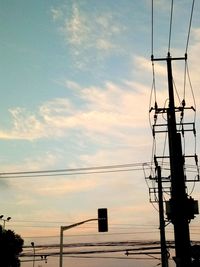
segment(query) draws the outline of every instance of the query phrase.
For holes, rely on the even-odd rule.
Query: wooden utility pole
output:
[[[175,260],[177,267],[187,267],[191,266],[190,245],[189,223],[187,214],[188,198],[186,191],[185,179],[184,172],[184,164],[182,152],[181,138],[180,133],[177,133],[176,122],[175,110],[174,99],[173,82],[172,71],[172,67],[171,63],[172,59],[168,52],[167,61],[168,82],[169,100],[169,106],[167,114],[168,129],[169,151],[170,158],[171,180],[171,201],[172,222],[174,226],[175,246],[176,255]]]
[[[168,211],[170,215],[170,219],[174,226],[175,250],[175,255],[174,259],[177,267],[191,267],[191,249],[189,227],[189,222],[192,217],[193,219],[193,211],[191,211],[193,207],[193,199],[189,199],[186,190],[186,178],[184,174],[184,158],[182,154],[182,148],[180,131],[177,130],[176,116],[176,112],[180,112],[180,109],[175,106],[173,85],[172,64],[172,60],[186,60],[186,57],[178,58],[172,58],[169,52],[166,58],[161,58],[155,59],[152,57],[152,61],[167,61],[168,90],[169,100],[169,107],[165,109],[155,109],[156,113],[163,112],[167,112],[167,121],[169,149],[170,168],[171,196],[168,205],[170,212]],[[160,213],[163,213],[161,206],[161,207]],[[192,216],[189,216],[191,212]]]

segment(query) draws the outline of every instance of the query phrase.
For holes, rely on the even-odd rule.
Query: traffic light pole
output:
[[[191,260],[190,251],[191,247],[190,242],[189,225],[189,221],[187,215],[188,195],[187,197],[186,189],[184,171],[184,164],[182,152],[181,137],[176,128],[176,122],[174,96],[173,84],[172,69],[172,60],[185,60],[185,58],[171,58],[170,53],[168,53],[167,58],[163,59],[151,59],[157,61],[166,60],[167,62],[168,85],[169,103],[169,107],[167,110],[168,137],[169,143],[170,168],[171,170],[171,194],[170,205],[172,217],[172,222],[174,226],[175,248],[175,258],[174,258],[177,267],[191,267]]]
[[[62,267],[63,265],[63,232],[66,230],[68,230],[75,227],[88,222],[94,221],[98,221],[98,218],[94,218],[96,219],[90,219],[76,223],[71,225],[65,226],[61,226],[60,229],[60,259],[59,263],[60,262],[59,266]]]
[[[60,229],[60,252],[59,267],[62,267],[63,265],[63,234],[65,230],[68,230],[77,226],[84,224],[88,222],[94,221],[98,221],[98,231],[101,232],[107,232],[108,230],[108,219],[107,208],[99,208],[98,211],[98,218],[94,218],[85,220],[77,223],[66,226],[61,226]]]

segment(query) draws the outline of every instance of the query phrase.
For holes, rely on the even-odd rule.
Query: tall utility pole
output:
[[[175,249],[175,261],[177,267],[191,267],[191,257],[190,253],[191,247],[190,241],[189,224],[189,214],[192,207],[191,202],[186,192],[186,188],[184,170],[184,162],[182,153],[181,136],[177,130],[176,117],[176,113],[177,109],[174,102],[173,78],[172,73],[172,60],[186,60],[186,58],[171,58],[170,53],[168,53],[167,58],[162,58],[156,59],[152,58],[153,61],[161,61],[165,60],[167,63],[168,85],[169,107],[165,110],[167,113],[168,138],[169,142],[169,153],[171,177],[171,198],[169,201],[171,222],[173,223],[174,227]]]
[[[172,67],[171,63],[172,59],[168,52],[167,63],[168,80],[169,100],[169,106],[167,114],[168,128],[169,152],[170,157],[171,179],[171,197],[172,221],[174,225],[175,246],[176,252],[176,256],[175,260],[178,266],[183,267],[187,267],[191,266],[190,245],[189,223],[186,210],[188,205],[188,197],[186,193],[186,189],[183,163],[184,164],[182,152],[181,138],[180,133],[177,133],[175,111],[173,86]]]

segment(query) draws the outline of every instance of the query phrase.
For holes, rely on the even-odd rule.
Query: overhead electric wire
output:
[[[29,174],[40,173],[44,173],[65,172],[82,171],[87,171],[92,170],[103,169],[120,168],[122,167],[123,168],[131,167],[141,165],[144,163],[130,163],[128,164],[123,164],[113,165],[97,166],[91,167],[73,168],[60,169],[46,170],[28,171],[10,172],[1,172],[0,175],[7,175],[24,174]]]
[[[98,171],[99,169],[99,172],[105,172],[107,169],[108,173],[110,169],[119,169],[119,171],[123,171],[123,169],[127,168],[140,167],[144,165],[149,163],[147,162],[143,163],[135,163],[123,164],[113,165],[97,166],[93,167],[73,168],[59,169],[47,170],[27,171],[23,171],[5,172],[1,172],[0,174],[0,178],[17,176],[20,177],[23,175],[25,176],[34,175],[55,175],[59,174],[66,175],[70,175],[75,173],[76,174],[82,174],[89,173],[93,171]]]
[[[153,6],[154,0],[152,0],[152,3],[151,8],[152,6],[151,15],[151,55],[153,58],[153,46],[154,46],[153,42],[155,41],[153,39],[154,35],[153,37],[154,33],[153,31],[154,23],[154,4]]]
[[[141,168],[144,164],[148,164],[148,162],[144,162],[146,163],[137,163],[123,164],[113,165],[97,166],[93,167],[73,168],[63,169],[45,170],[29,171],[1,172],[0,175],[0,179],[5,178],[21,178],[30,177],[51,176],[68,175],[83,174],[87,174],[113,172],[119,172],[128,171],[141,170]]]
[[[168,52],[170,52],[171,40],[172,27],[173,13],[173,8],[174,4],[173,6],[173,0],[171,0],[171,8],[170,19],[169,34],[168,48]]]
[[[42,174],[24,175],[20,175],[4,176],[0,177],[0,179],[4,179],[23,178],[29,178],[46,177],[64,176],[79,175],[97,174],[112,173],[123,172],[136,171],[140,171],[143,169],[139,168],[132,169],[134,168],[130,169],[124,169],[114,170],[96,171],[81,172],[63,173],[46,174]]]
[[[49,170],[27,171],[21,172],[23,171],[17,172],[6,172],[0,173],[0,179],[10,179],[15,178],[13,179],[22,178],[27,178],[48,177],[66,176],[79,175],[100,174],[113,173],[124,172],[143,171],[144,171],[144,166],[152,171],[153,171],[152,167],[154,162],[154,157],[156,150],[155,145],[156,147],[155,141],[153,146],[152,153],[152,162],[136,163],[130,164],[110,165],[93,167],[66,169]],[[192,168],[194,167],[192,164],[191,166],[187,166]],[[162,164],[164,164],[163,161]]]
[[[131,255],[128,257],[119,257],[115,256],[117,257],[111,256],[113,257],[109,256],[83,256],[65,255],[64,257],[72,258],[91,259],[113,259],[128,260],[153,260],[157,259],[160,260],[159,258],[155,258],[139,257],[140,256],[136,257]],[[148,254],[144,253],[139,255],[144,255],[149,256]],[[138,254],[133,254],[136,255]]]
[[[186,55],[188,50],[189,40],[190,36],[191,28],[192,21],[194,8],[195,0],[193,0],[192,5],[190,19],[188,32],[186,46],[185,53]]]
[[[149,107],[149,120],[150,126],[152,130],[153,136],[153,142],[151,159],[150,172],[149,178],[147,177],[144,170],[146,181],[149,188],[150,195],[154,192],[150,190],[156,188],[155,176],[156,178],[155,168],[158,164],[156,155],[157,151],[156,144],[156,140],[155,136],[156,132],[154,128],[160,124],[157,125],[157,118],[160,109],[157,108],[156,95],[155,81],[156,79],[154,61],[154,5],[154,1],[152,0],[151,21],[151,53],[152,69],[153,79],[151,91],[150,96]],[[175,90],[176,95],[180,105],[180,123],[176,126],[180,125],[179,132],[182,132],[183,142],[183,156],[187,157],[192,155],[185,155],[186,153],[185,137],[184,133],[185,129],[183,128],[184,122],[184,112],[185,104],[186,88],[187,78],[190,87],[194,104],[190,106],[194,111],[194,120],[191,124],[195,125],[191,129],[192,132],[193,130],[195,146],[194,151],[194,157],[196,165],[196,170],[197,176],[191,180],[191,179],[185,180],[188,182],[196,181],[199,180],[199,171],[198,160],[196,152],[197,148],[197,144],[195,124],[196,120],[196,106],[194,94],[191,82],[187,60],[187,53],[191,31],[192,21],[194,9],[195,0],[193,0],[192,3],[189,23],[185,53],[185,62],[183,94],[183,99],[181,103],[179,92],[178,93],[175,82],[173,78],[173,83]],[[168,54],[170,54],[172,35],[173,26],[174,8],[174,2],[175,1],[171,0],[170,16],[169,23],[169,29],[168,50]],[[185,174],[194,171],[188,168],[188,164],[184,164],[184,170]],[[163,152],[163,159],[160,165],[163,165],[165,156],[164,158],[166,143],[166,139],[165,137]],[[155,111],[153,119],[154,119],[154,122],[151,120],[150,113],[153,109]],[[153,92],[155,97],[155,106],[152,107]],[[151,181],[151,186],[149,186],[149,182],[147,180]],[[195,190],[193,186],[192,191]],[[166,168],[161,167],[165,170]],[[165,108],[162,110],[166,110]],[[188,129],[185,130],[188,131]]]

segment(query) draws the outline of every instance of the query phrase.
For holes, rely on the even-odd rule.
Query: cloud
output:
[[[91,49],[91,48],[103,50],[113,49],[117,45],[113,43],[113,37],[122,33],[125,28],[121,26],[115,20],[115,19],[111,13],[100,14],[96,14],[84,13],[77,4],[73,3],[71,17],[67,17],[63,29],[63,33],[66,37],[66,41],[76,46],[76,45],[81,49],[82,46],[85,49]]]
[[[72,12],[70,20],[66,19],[65,22],[65,24],[62,30],[64,35],[68,35],[69,33],[69,37],[66,36],[66,41],[72,44],[73,45],[81,45],[87,41],[90,29],[87,24],[87,22],[86,17],[81,14],[79,9],[77,5],[74,3],[73,2],[72,11]]]
[[[12,163],[7,163],[2,164],[2,166],[0,176],[0,180],[2,184],[4,184],[11,185],[10,181],[12,181],[13,185],[15,180],[13,177],[14,180],[6,180],[2,179],[5,177],[5,173],[10,172],[18,172],[29,171],[47,170],[53,168],[61,159],[61,155],[60,151],[54,151],[54,153],[46,151],[44,152],[46,153],[41,153],[41,154],[34,158],[30,156],[31,157],[26,157],[23,161]]]
[[[18,108],[13,108],[9,110],[9,112],[12,118],[12,130],[0,130],[0,138],[3,139],[18,139],[33,140],[45,135],[45,131],[42,122],[38,120],[34,114],[27,114],[27,110],[23,108],[17,107]]]
[[[7,139],[36,140],[44,138],[60,138],[72,134],[74,130],[79,130],[82,136],[88,137],[94,140],[101,135],[101,139],[104,143],[112,137],[119,145],[129,143],[132,139],[137,133],[138,129],[143,129],[147,127],[148,110],[150,90],[150,86],[148,86],[146,81],[138,82],[145,71],[145,76],[151,74],[152,70],[151,63],[144,58],[138,56],[134,58],[135,72],[138,76],[136,80],[125,80],[119,85],[110,81],[105,82],[103,86],[89,86],[85,87],[72,80],[66,80],[63,85],[74,94],[76,100],[64,98],[56,98],[43,103],[34,113],[28,110],[20,107],[13,108],[9,110],[12,120],[12,125],[11,129],[0,129],[0,139]],[[199,94],[196,88],[200,81],[198,73],[198,65],[197,56],[200,50],[199,33],[199,29],[195,29],[192,33],[193,42],[190,47],[189,62],[192,84],[193,82],[197,97],[195,101],[199,102]],[[163,106],[165,101],[168,97],[167,88],[167,79],[163,80],[166,75],[166,66],[165,61],[163,64],[155,62],[156,83],[157,97],[159,106]],[[180,90],[180,95],[182,100],[183,82],[183,70],[177,65],[174,69],[174,76],[177,90]],[[188,78],[187,83],[188,101],[192,102],[192,96]]]
[[[128,84],[124,84],[124,88],[120,88],[115,84],[110,82],[106,82],[104,87],[97,87],[93,86],[89,87],[82,87],[70,81],[67,85],[72,85],[77,89],[81,88],[77,97],[82,102],[81,106],[74,103],[70,100],[66,98],[57,98],[42,104],[34,114],[27,110],[19,107],[15,108],[9,110],[12,118],[12,128],[10,131],[1,129],[0,136],[3,139],[14,139],[35,140],[43,138],[57,138],[70,134],[69,130],[78,129],[83,133],[81,134],[92,132],[90,133],[119,136],[118,134],[123,129],[130,129],[134,130],[138,127],[143,127],[146,120],[146,116],[140,104],[147,102],[146,93],[147,95],[147,88],[140,86],[144,90],[139,90],[139,84],[132,84],[128,88]],[[137,91],[132,91],[133,86],[137,87]]]
[[[62,12],[61,8],[56,8],[52,7],[50,11],[51,11],[51,14],[54,21],[58,21],[58,20],[62,19],[63,15],[63,10]]]
[[[101,11],[97,9],[93,10],[92,8],[90,12],[85,10],[83,5],[73,2],[72,6],[68,5],[67,9],[63,7],[63,11],[59,8],[51,8],[52,17],[55,22],[59,21],[59,31],[63,38],[66,46],[72,57],[74,63],[73,67],[77,67],[79,69],[86,69],[94,63],[94,57],[95,59],[95,65],[99,61],[101,61],[108,56],[118,53],[123,50],[121,45],[119,44],[118,39],[126,29],[121,23],[115,15],[107,11]]]
[[[92,179],[84,177],[85,178],[81,177],[80,178],[76,178],[68,180],[69,179],[64,179],[57,181],[49,181],[48,179],[48,183],[43,183],[41,187],[36,189],[37,192],[34,193],[36,193],[43,196],[59,196],[59,197],[63,195],[68,196],[72,194],[87,192],[94,190],[99,186],[100,182],[99,178],[94,178]]]

